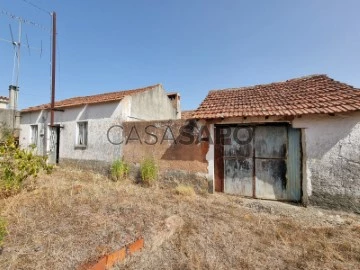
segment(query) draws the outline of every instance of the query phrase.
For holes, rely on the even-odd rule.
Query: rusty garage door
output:
[[[227,193],[266,199],[297,201],[301,200],[301,155],[300,130],[294,129],[287,125],[232,126],[222,126],[218,125],[216,129],[215,168],[215,190]]]

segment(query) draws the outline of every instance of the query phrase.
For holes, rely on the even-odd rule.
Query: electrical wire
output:
[[[10,12],[3,10],[1,10],[0,15],[4,15],[10,18],[11,19],[13,19],[29,25],[31,25],[47,32],[50,32],[50,29],[42,25],[29,20],[23,18],[10,13]]]
[[[24,2],[39,10],[48,14],[51,15],[51,12],[31,2],[27,0],[21,0]]]

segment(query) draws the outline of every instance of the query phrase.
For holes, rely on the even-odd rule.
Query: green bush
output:
[[[122,160],[117,160],[113,162],[111,168],[111,178],[115,181],[122,180],[126,178],[128,176],[129,172],[129,165],[125,162]]]
[[[47,164],[46,157],[38,156],[33,153],[33,148],[30,148],[30,150],[26,150],[18,148],[13,137],[8,135],[0,145],[0,197],[7,196],[11,195],[17,192],[21,189],[21,185],[26,178],[31,177],[37,177],[38,173],[42,170],[46,171],[47,173],[51,173],[53,166]]]
[[[140,165],[141,176],[142,182],[150,186],[150,185],[154,184],[158,177],[158,169],[155,160],[152,158],[147,158],[143,160]]]
[[[2,218],[0,216],[0,247],[2,246],[3,242],[4,239],[7,233],[6,225],[7,225],[6,221]]]

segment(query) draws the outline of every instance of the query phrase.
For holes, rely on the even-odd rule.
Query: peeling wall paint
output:
[[[207,171],[208,169],[208,174],[207,176],[209,184],[209,190],[212,194],[215,190],[215,186],[214,181],[215,177],[214,170],[214,151],[215,151],[214,147],[214,143],[213,143],[209,145],[209,149],[206,155],[206,160],[208,164]],[[211,124],[209,126],[210,135],[213,140],[215,140],[214,131],[214,126],[215,125]]]
[[[301,118],[296,118],[293,123],[294,127],[303,129],[303,151],[304,159],[303,179],[306,183],[306,196],[304,200],[312,204],[337,208],[353,210],[360,213],[360,112],[354,112],[352,113],[340,114],[333,116],[324,115],[310,116],[304,116]]]

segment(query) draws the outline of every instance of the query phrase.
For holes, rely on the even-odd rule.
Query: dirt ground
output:
[[[0,269],[76,269],[85,262],[91,261],[102,255],[118,249],[140,236],[145,238],[145,249],[116,266],[115,269],[360,269],[360,215],[311,207],[305,208],[301,206],[271,201],[254,200],[222,194],[209,194],[197,187],[197,194],[188,196],[178,194],[172,186],[159,184],[153,187],[143,187],[130,181],[112,182],[102,175],[66,168],[59,168],[51,175],[42,175],[34,182],[28,183],[27,190],[11,198],[0,200],[0,216],[8,221],[8,231],[0,257]],[[161,236],[166,219],[173,216],[180,217],[183,223],[171,236]]]

